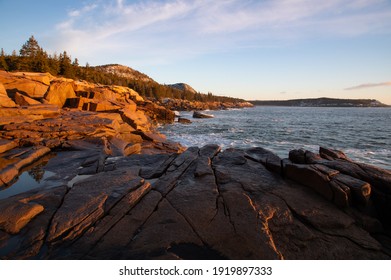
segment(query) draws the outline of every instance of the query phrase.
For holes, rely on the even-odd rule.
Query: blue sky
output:
[[[391,0],[330,0],[326,1],[292,0],[227,0],[223,1],[197,0],[133,1],[129,0],[41,1],[0,0],[0,46],[8,53],[19,49],[29,36],[34,35],[42,47],[50,53],[66,51],[81,62],[93,65],[117,63],[129,66],[145,73],[160,83],[186,82],[199,91],[248,99],[266,100],[320,97],[355,98],[374,98],[391,105]]]

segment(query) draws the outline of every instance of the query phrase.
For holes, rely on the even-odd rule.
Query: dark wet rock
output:
[[[46,155],[51,151],[48,147],[37,146],[35,147],[21,148],[17,149],[13,149],[2,154],[0,158],[0,168],[1,166],[0,175],[0,187],[8,185],[18,176],[20,171],[25,167],[33,163]]]
[[[251,148],[246,150],[246,157],[250,159],[261,163],[269,170],[277,173],[282,174],[282,170],[281,168],[282,162],[281,158],[272,152],[266,149],[259,147],[254,147],[256,148]]]
[[[309,164],[316,163],[322,161],[322,159],[320,155],[312,152],[310,151],[305,151],[305,163]]]
[[[151,179],[161,177],[166,171],[170,165],[173,160],[177,157],[177,154],[170,155],[166,155],[165,154],[161,155],[154,155],[148,156],[154,159],[153,162],[149,163],[150,164],[144,163],[142,164],[139,175],[143,178],[147,179]]]
[[[329,184],[330,180],[328,176],[324,174],[312,166],[301,164],[287,163],[284,167],[284,176],[297,182],[314,189],[317,192],[327,199],[331,201],[333,197],[333,193],[331,189]]]
[[[349,189],[353,199],[357,201],[358,204],[367,205],[368,202],[371,194],[371,188],[370,184],[361,180],[352,177],[347,175],[341,174],[340,173],[333,176],[332,177],[333,181],[337,181],[341,186],[341,184],[347,186]]]
[[[202,113],[198,111],[194,111],[193,116],[193,118],[212,118],[215,116],[208,114]]]
[[[306,162],[305,151],[302,149],[298,149],[300,150],[291,150],[289,153],[289,159],[294,163],[301,164],[305,164]]]
[[[189,119],[181,117],[178,117],[178,123],[185,124],[191,124],[192,123]]]
[[[389,225],[380,213],[372,184],[330,166],[331,160],[322,159],[313,164],[298,164],[286,159],[282,160],[271,152],[261,148],[220,150],[220,146],[190,147],[184,153],[136,154],[127,157],[117,155],[114,141],[95,138],[80,140],[69,140],[67,150],[58,151],[57,157],[52,157],[44,168],[54,174],[46,183],[60,186],[52,188],[40,188],[0,201],[0,259],[237,259],[391,259]],[[275,162],[276,169],[271,168]]]
[[[41,213],[45,209],[42,205],[32,202],[28,202],[17,200],[17,201],[9,199],[0,204],[0,229],[6,232],[11,234],[15,234],[19,233],[21,229],[25,226],[36,216]]]
[[[319,153],[321,157],[329,160],[338,159],[349,160],[345,154],[341,151],[330,149],[322,147],[319,148]]]

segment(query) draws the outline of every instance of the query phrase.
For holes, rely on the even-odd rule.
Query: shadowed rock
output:
[[[193,118],[213,118],[214,116],[208,114],[202,113],[198,111],[194,111],[193,116]]]
[[[0,221],[0,248],[1,258],[98,259],[330,259],[390,259],[390,237],[386,230],[389,226],[372,207],[376,202],[366,182],[325,165],[325,158],[315,164],[298,164],[285,160],[282,166],[284,177],[266,168],[274,154],[259,148],[245,150],[229,149],[222,152],[218,145],[210,145],[200,148],[193,147],[180,154],[140,155],[116,158],[106,155],[100,160],[98,156],[103,146],[78,140],[73,142],[76,149],[61,153],[61,160],[55,157],[45,167],[55,174],[71,173],[73,184],[52,189],[37,189],[32,193],[26,193],[0,202],[3,215]],[[86,177],[77,180],[79,171],[93,166],[95,171]],[[52,180],[60,180],[60,175],[55,175]],[[17,245],[12,245],[17,238]]]

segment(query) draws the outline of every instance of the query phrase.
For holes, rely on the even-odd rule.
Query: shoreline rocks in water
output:
[[[193,101],[178,99],[168,98],[164,98],[160,103],[165,107],[171,110],[176,111],[192,111],[215,110],[224,110],[232,108],[241,108],[254,107],[254,105],[248,102],[209,102]]]
[[[202,113],[198,111],[194,111],[193,114],[193,118],[214,118],[214,116],[209,114]]]
[[[389,171],[359,164],[343,158],[324,159],[320,155],[302,151],[295,154],[306,154],[305,160],[310,162],[298,163],[292,152],[291,160],[283,159],[278,167],[278,156],[262,148],[221,150],[218,145],[208,145],[201,148],[191,147],[182,153],[148,154],[114,157],[103,153],[105,143],[86,145],[85,141],[75,140],[73,149],[61,151],[42,168],[56,174],[51,180],[64,182],[57,187],[36,189],[0,201],[0,258],[5,259],[223,259],[391,259],[391,224],[386,212],[388,203],[382,204],[390,189],[388,183],[391,175]],[[72,179],[79,174],[90,174],[87,178],[69,185],[64,178]],[[360,166],[363,173],[355,173],[359,169],[346,169],[347,165]]]

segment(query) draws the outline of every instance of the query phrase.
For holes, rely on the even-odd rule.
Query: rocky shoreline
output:
[[[302,150],[293,150],[285,160],[262,148],[220,150],[218,145],[184,148],[154,131],[155,122],[174,122],[175,114],[164,107],[145,100],[129,88],[97,85],[35,73],[9,73],[0,70],[0,188],[9,189],[24,170],[31,170],[33,164],[44,160],[36,174],[45,185],[0,200],[0,259],[391,259],[391,172],[369,165],[353,162],[342,152],[321,147],[318,154]],[[44,172],[51,175],[42,180]]]
[[[307,152],[292,152],[291,159],[281,159],[265,149],[257,148],[244,150],[230,149],[223,151],[216,145],[188,148],[184,153],[173,153],[111,157],[104,154],[105,146],[92,144],[81,149],[58,152],[42,169],[56,174],[47,179],[48,185],[54,187],[38,188],[0,201],[0,258],[5,259],[391,259],[391,241],[389,212],[390,172],[351,161],[338,152],[322,148],[320,155]],[[297,154],[306,154],[311,163],[301,161]],[[69,180],[85,175],[71,184]]]

